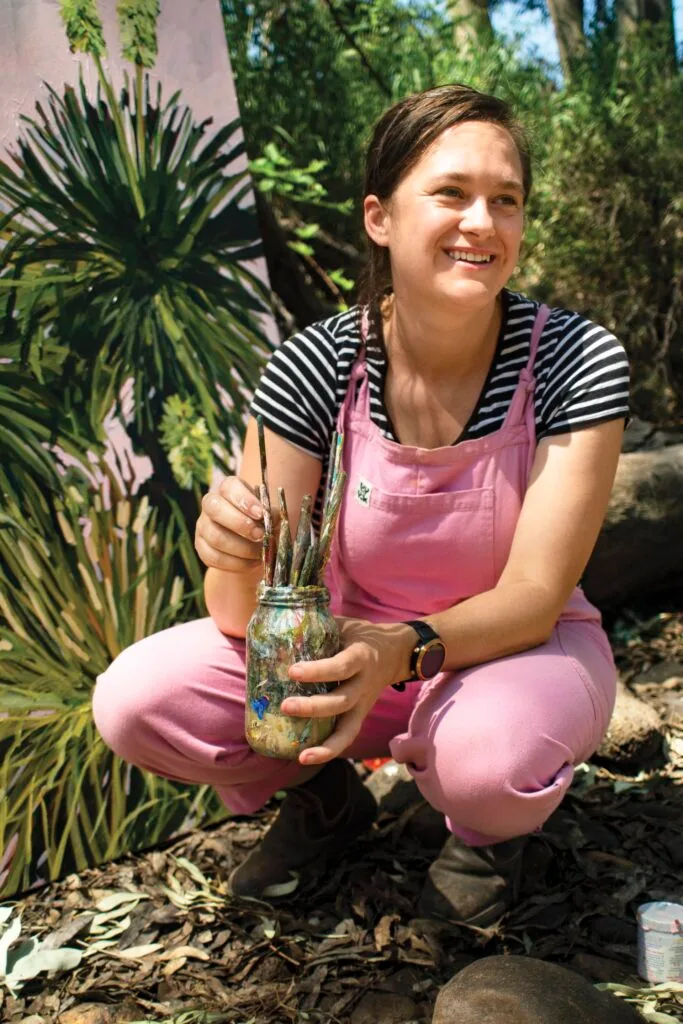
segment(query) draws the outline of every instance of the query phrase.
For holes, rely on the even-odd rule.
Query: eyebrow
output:
[[[439,181],[455,181],[467,184],[472,182],[472,176],[456,172],[446,172],[437,176]],[[515,190],[521,193],[524,191],[522,183],[516,179],[504,179],[496,181],[496,186],[504,189]]]

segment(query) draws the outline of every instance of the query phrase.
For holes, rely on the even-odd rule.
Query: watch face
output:
[[[429,645],[424,651],[420,660],[419,667],[419,671],[423,678],[432,678],[441,670],[445,660],[445,649],[441,642],[436,641]]]

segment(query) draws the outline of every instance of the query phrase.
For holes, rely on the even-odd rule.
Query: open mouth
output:
[[[492,254],[485,254],[473,253],[466,250],[455,250],[444,250],[445,254],[454,262],[474,266],[489,266],[495,261],[496,257]]]

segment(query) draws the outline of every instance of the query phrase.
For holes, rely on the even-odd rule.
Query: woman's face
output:
[[[382,203],[374,195],[365,198],[365,224],[369,235],[377,244],[389,247],[394,293],[420,303],[429,302],[432,308],[475,310],[489,306],[510,278],[518,258],[524,224],[522,168],[518,150],[509,132],[496,124],[472,121],[447,129],[400,182],[390,199]]]

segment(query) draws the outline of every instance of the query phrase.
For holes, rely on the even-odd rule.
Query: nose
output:
[[[482,237],[488,237],[495,233],[494,222],[487,198],[482,196],[473,198],[462,212],[459,226],[461,230]]]

